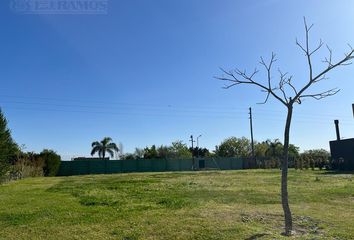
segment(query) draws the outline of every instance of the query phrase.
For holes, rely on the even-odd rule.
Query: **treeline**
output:
[[[159,146],[153,145],[144,149],[136,148],[134,152],[123,155],[121,155],[120,159],[145,159],[174,158],[181,158],[179,159],[197,157],[240,157],[252,160],[252,148],[250,140],[244,137],[239,138],[235,137],[231,137],[222,141],[219,145],[215,146],[215,150],[211,151],[206,148],[200,148],[196,147],[193,149],[186,144],[179,140],[171,143],[171,145],[163,145]],[[290,144],[289,151],[290,167],[298,169],[313,169],[317,168],[321,169],[325,167],[330,168],[330,156],[329,152],[323,149],[318,149],[310,150],[300,153],[299,148],[293,144]],[[256,163],[256,167],[261,168],[279,168],[281,165],[281,161],[283,153],[283,144],[278,139],[272,140],[268,140],[260,142],[255,141],[254,148],[254,152]]]
[[[153,145],[144,149],[136,148],[134,152],[119,156],[122,159],[156,159],[160,158],[179,159],[183,159],[195,157],[199,158],[210,157],[238,157],[247,158],[255,162],[254,167],[263,168],[280,168],[283,151],[283,145],[278,139],[259,142],[255,142],[254,149],[255,158],[252,158],[252,149],[250,140],[244,137],[239,138],[235,137],[231,137],[224,140],[211,151],[207,148],[191,147],[181,141],[177,141],[173,142],[169,145],[163,145],[159,146]],[[13,179],[17,179],[26,177],[47,176],[55,176],[60,166],[61,158],[55,151],[46,149],[39,153],[29,152],[24,152],[15,142],[11,136],[11,133],[7,126],[7,121],[0,108],[0,182]],[[289,149],[289,159],[290,157],[289,167],[300,169],[331,168],[330,156],[329,152],[323,149],[319,149],[311,150],[300,153],[297,146],[290,144]]]
[[[0,109],[0,182],[11,180],[14,180],[26,177],[47,176],[55,176],[59,168],[61,160],[60,156],[53,151],[45,149],[41,153],[25,152],[16,144],[11,135],[11,133],[7,126],[7,121]]]
[[[135,149],[134,153],[129,153],[121,156],[121,159],[148,159],[171,158],[177,158],[181,159],[186,158],[192,158],[193,150],[187,146],[188,145],[179,140],[174,142],[173,141],[171,145],[163,145],[156,147],[156,145],[152,145],[151,147],[147,147],[143,149],[137,148]],[[207,153],[204,152],[200,150],[199,151],[204,153],[205,154],[201,157],[204,157],[209,154],[209,152],[206,148]],[[196,147],[194,151],[198,151]],[[195,157],[198,154],[194,154]]]

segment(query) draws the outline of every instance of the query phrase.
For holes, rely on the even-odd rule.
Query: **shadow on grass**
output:
[[[261,233],[253,235],[248,238],[244,239],[247,240],[255,240],[262,237],[269,235],[270,234],[264,233]]]
[[[330,170],[323,172],[321,174],[326,175],[330,175],[345,174],[354,174],[354,170],[349,171],[339,170]]]

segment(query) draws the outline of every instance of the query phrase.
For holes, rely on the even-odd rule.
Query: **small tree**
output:
[[[336,62],[333,62],[332,57],[332,50],[327,46],[329,53],[328,57],[324,59],[324,62],[327,66],[316,74],[314,71],[312,61],[312,57],[323,45],[322,41],[313,49],[310,48],[309,37],[309,33],[313,25],[308,26],[304,17],[305,35],[305,44],[302,44],[296,40],[296,44],[305,55],[309,70],[309,75],[307,81],[301,88],[297,88],[293,83],[292,76],[288,76],[288,74],[278,70],[279,74],[279,80],[277,85],[273,87],[272,80],[273,65],[276,61],[275,55],[273,52],[268,63],[261,56],[260,63],[264,68],[266,72],[266,84],[255,79],[256,75],[259,71],[256,68],[252,73],[248,74],[245,69],[244,71],[238,69],[227,71],[221,68],[223,75],[216,78],[230,83],[224,86],[226,89],[243,84],[256,86],[267,94],[263,104],[267,102],[270,96],[274,97],[277,100],[287,109],[287,115],[284,132],[284,143],[282,164],[281,185],[281,197],[284,214],[285,228],[285,235],[289,236],[292,232],[292,217],[288,200],[288,189],[287,185],[289,148],[290,130],[293,112],[293,107],[296,103],[301,104],[303,99],[308,98],[312,98],[319,100],[336,94],[339,90],[336,88],[317,93],[307,93],[308,90],[314,85],[324,80],[327,80],[326,74],[337,67],[350,64],[350,60],[353,59],[354,50],[350,46],[350,51],[347,52],[343,58]]]
[[[188,147],[187,144],[183,143],[183,141],[179,140],[175,140],[177,141],[172,142],[170,149],[170,156],[173,158],[180,158],[178,159],[186,158],[184,159],[192,158],[192,153]]]
[[[231,137],[226,139],[218,146],[217,145],[215,152],[217,156],[222,157],[250,157],[251,155],[251,145],[250,141],[246,138],[245,137],[239,138],[235,137]]]

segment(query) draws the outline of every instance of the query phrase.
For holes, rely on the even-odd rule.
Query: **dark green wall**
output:
[[[138,172],[152,172],[175,171],[188,171],[192,170],[193,159],[137,159],[135,160],[86,160],[66,161],[62,161],[57,176],[63,176],[93,174],[119,173]],[[206,158],[204,159],[196,159],[196,164],[200,161],[205,161],[205,169],[219,169],[224,170],[239,169],[243,169],[243,160],[239,158]]]

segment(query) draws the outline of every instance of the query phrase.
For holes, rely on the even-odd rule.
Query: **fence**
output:
[[[152,172],[175,171],[188,171],[192,170],[193,163],[193,159],[137,159],[135,160],[86,160],[66,161],[62,161],[57,175],[60,176],[81,175],[88,174],[103,174],[118,173],[141,172]],[[204,158],[195,160],[197,168],[202,169],[217,169],[224,170],[241,169],[245,168],[245,161],[240,158]]]

